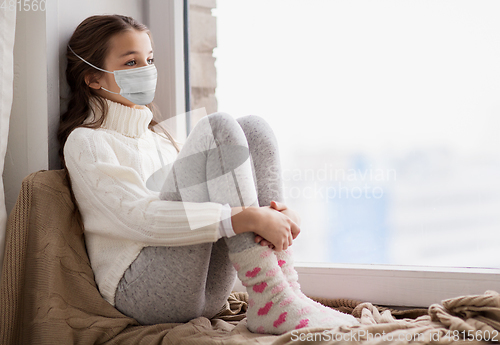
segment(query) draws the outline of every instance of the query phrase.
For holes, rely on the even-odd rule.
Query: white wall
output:
[[[68,88],[65,82],[65,73],[66,65],[65,60],[66,46],[74,30],[79,23],[89,16],[99,14],[120,14],[133,17],[141,22],[146,22],[147,5],[148,1],[140,0],[105,0],[97,1],[59,0],[57,11],[48,12],[47,15],[53,17],[57,25],[47,25],[47,31],[53,39],[47,39],[47,52],[52,68],[49,72],[49,82],[55,86],[60,81],[61,106],[63,111],[66,106],[65,98],[68,92]],[[50,116],[49,127],[49,133],[54,135],[57,131],[59,116],[61,108],[54,109]],[[51,136],[50,143],[52,141],[54,149],[49,151],[49,166],[53,168],[57,167],[59,163],[56,145],[56,138]],[[60,92],[49,92],[50,96],[58,96]],[[52,99],[54,104],[59,104],[57,98]],[[58,69],[59,73],[55,73]]]
[[[65,66],[64,57],[67,42],[77,25],[88,16],[95,14],[122,14],[130,16],[148,24],[148,0],[106,0],[94,1],[61,0],[57,1],[47,1],[47,11],[17,12],[14,60],[14,96],[9,135],[9,141],[5,163],[4,178],[7,212],[11,210],[18,196],[22,179],[29,174],[42,169],[59,168],[58,149],[56,134],[61,107],[65,104],[60,95],[64,96],[67,91],[64,75]]]

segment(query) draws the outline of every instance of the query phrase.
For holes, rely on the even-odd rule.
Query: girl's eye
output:
[[[133,66],[137,65],[137,62],[134,60],[133,60],[126,62],[125,65],[129,66]],[[154,58],[151,58],[147,60],[147,63],[151,65],[154,64]]]

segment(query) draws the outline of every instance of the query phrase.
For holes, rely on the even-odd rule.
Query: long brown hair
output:
[[[99,128],[107,116],[108,110],[107,101],[87,85],[100,77],[104,72],[95,69],[80,59],[71,51],[69,47],[78,55],[90,63],[100,68],[104,68],[104,64],[108,51],[110,39],[115,35],[125,31],[134,30],[146,32],[153,43],[150,31],[146,26],[130,17],[119,15],[96,15],[87,18],[76,28],[68,43],[66,54],[67,62],[66,79],[70,89],[70,96],[67,111],[61,114],[57,137],[60,145],[59,154],[64,167],[63,147],[70,133],[77,127]],[[89,104],[93,101],[96,109],[101,116],[94,113],[93,121],[83,123],[95,109]],[[162,128],[164,133],[172,143],[179,153],[179,148],[176,142],[166,129]],[[156,119],[158,112],[157,108],[152,103],[147,105],[152,111]],[[150,129],[159,123],[154,120],[149,125]]]

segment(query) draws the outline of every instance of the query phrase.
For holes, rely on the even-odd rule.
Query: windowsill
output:
[[[457,267],[431,266],[394,265],[372,264],[350,264],[307,262],[299,262],[294,265],[297,267],[314,269],[315,268],[321,268],[319,269],[329,268],[345,270],[346,274],[360,270],[366,270],[367,272],[380,271],[418,272],[424,273],[431,272],[444,273],[448,274],[452,273],[467,274],[500,274],[500,269],[494,268]]]
[[[302,292],[310,296],[326,298],[347,298],[375,304],[405,307],[428,307],[432,304],[441,302],[442,300],[459,296],[482,294],[488,290],[500,290],[500,269],[412,266],[342,264],[320,263],[298,263],[295,265],[298,273]],[[246,291],[239,281],[235,285],[235,291]]]

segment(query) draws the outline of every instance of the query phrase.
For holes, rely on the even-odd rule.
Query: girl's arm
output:
[[[119,163],[116,157],[113,138],[101,131],[77,127],[69,136],[64,149],[65,161],[70,175],[72,187],[85,224],[85,230],[87,234],[127,240],[137,243],[172,246],[185,245],[216,241],[219,237],[218,229],[223,206],[217,203],[208,202],[204,203],[169,201],[159,200],[159,193],[150,191],[146,186],[138,171]]]

